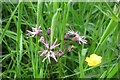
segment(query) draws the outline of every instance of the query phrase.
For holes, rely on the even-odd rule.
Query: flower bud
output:
[[[64,36],[64,40],[67,40],[68,39],[70,35],[68,34],[67,34]]]
[[[70,52],[71,52],[74,47],[73,45],[69,47],[68,47],[67,51]]]
[[[76,36],[72,38],[72,41],[78,41],[78,38]]]
[[[44,35],[40,33],[39,33],[38,34],[40,37]]]
[[[71,52],[72,48],[70,47],[68,47],[67,51],[70,52]]]
[[[58,53],[60,57],[61,56],[63,55],[63,51],[61,50],[60,49]]]
[[[50,27],[49,29],[48,27],[47,34],[50,35],[51,31]]]

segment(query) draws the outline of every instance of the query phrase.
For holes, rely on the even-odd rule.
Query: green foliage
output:
[[[40,2],[43,0],[38,0],[38,2],[30,2],[8,3],[2,2],[2,26],[0,29],[0,43],[2,43],[2,55],[0,55],[2,64],[2,72],[0,73],[0,77],[7,78],[52,78],[50,79],[59,78],[66,78],[70,77],[75,78],[115,78],[117,79],[119,77],[118,72],[120,63],[118,63],[118,61],[120,57],[118,51],[120,51],[120,44],[118,43],[120,35],[119,34],[119,24],[118,19],[119,11],[118,9],[119,5],[116,1],[116,3],[103,2],[99,3],[95,2],[88,3],[90,2],[70,2],[72,1],[66,2]],[[57,43],[61,43],[61,45],[57,48],[55,50],[60,51],[58,50],[63,50],[64,53],[61,57],[57,56],[58,62],[55,62],[51,57],[51,63],[47,63],[47,61],[43,62],[42,63],[43,56],[38,56],[42,53],[37,52],[40,50],[43,50],[44,48],[43,44],[39,43],[40,36],[38,36],[26,38],[26,30],[31,30],[32,27],[37,27],[41,26],[42,31],[41,33],[47,38],[49,43],[52,45],[52,44],[56,38],[58,39]],[[68,30],[70,30],[71,29],[79,32],[81,36],[85,36],[88,43],[86,44],[79,44],[76,42],[71,41],[71,39],[67,40],[64,40],[64,37]],[[95,67],[90,67],[85,60],[85,58],[94,53],[102,57],[102,63],[99,65]],[[50,26],[51,30],[51,34],[47,36],[47,30]],[[71,46],[74,45],[74,48],[69,52],[66,50]]]

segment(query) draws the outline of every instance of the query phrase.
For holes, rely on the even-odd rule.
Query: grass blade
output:
[[[22,13],[22,9],[23,5],[22,7],[22,2],[19,2],[20,6],[19,4],[18,11],[18,18],[17,31],[17,43],[16,47],[17,57],[17,64],[16,71],[17,69],[16,73],[19,75],[15,76],[19,78],[21,77],[20,74],[21,76],[20,69],[20,63],[21,59],[20,61],[21,57],[21,52],[20,54],[19,49],[21,51],[22,50],[22,46],[20,45],[22,45],[21,41],[22,37],[21,32],[21,27]],[[20,49],[20,47],[21,47],[21,48]]]
[[[4,31],[3,29],[2,33],[0,40],[0,44],[1,43],[4,37],[6,31],[9,27],[11,21],[14,15],[18,8],[20,4],[20,2],[16,7],[12,14],[11,13],[11,18],[10,16],[9,20],[5,26]]]
[[[118,72],[119,68],[120,62],[116,65],[115,66],[112,70],[107,77],[108,78],[113,78],[114,75]]]
[[[53,39],[55,31],[54,32],[56,25],[58,13],[58,9],[55,14],[53,16],[51,26],[51,36],[50,34],[51,40],[51,46],[53,42]]]
[[[35,59],[36,63],[36,73],[35,71],[36,75],[35,77],[38,78],[43,78],[43,68],[42,70],[43,66],[41,59],[40,58],[40,62],[37,60],[39,60],[38,51],[39,47],[38,36],[36,36],[36,52],[35,57],[36,61]],[[38,5],[37,10],[37,27],[42,26],[42,31],[43,29],[43,23],[42,10],[42,4],[43,4],[42,0],[38,0],[38,2],[37,7]],[[39,71],[39,67],[40,65],[40,69]],[[39,65],[39,63],[40,63],[40,64]]]
[[[118,22],[116,22],[113,20],[111,20],[103,34],[95,50],[94,51],[95,54],[98,49],[106,39],[116,28],[117,26],[118,28]]]

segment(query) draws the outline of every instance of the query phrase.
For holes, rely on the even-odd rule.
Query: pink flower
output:
[[[42,27],[40,26],[37,28],[33,28],[32,26],[32,31],[27,30],[27,34],[25,35],[31,35],[33,37],[36,35],[42,36],[43,35],[39,32],[43,31],[40,29]]]
[[[78,35],[78,32],[73,32],[75,31],[71,30],[70,31],[69,30],[67,34],[72,35]]]
[[[39,42],[44,43],[44,37],[42,35],[38,41]]]
[[[67,34],[64,36],[64,40],[67,40],[68,39],[70,35],[68,34]]]
[[[45,55],[46,57],[41,61],[44,62],[48,57],[49,64],[50,62],[50,57],[51,57],[57,62],[55,51],[52,50],[54,49],[60,45],[60,43],[58,44],[56,44],[57,40],[57,38],[51,46],[50,45],[46,39],[46,42],[42,41],[42,42],[44,45],[45,48],[46,46],[46,50],[45,50],[38,51],[43,53],[39,55],[41,56]]]
[[[47,34],[50,35],[51,31],[50,27],[49,29],[48,27]]]
[[[67,51],[70,52],[71,52],[74,47],[73,45],[69,47],[68,47]]]
[[[72,38],[72,41],[78,41],[79,43],[80,45],[81,43],[81,42],[85,44],[87,44],[87,40],[85,40],[85,36],[76,36]]]
[[[71,30],[70,31],[69,30],[67,34],[71,35],[75,35],[76,36],[72,38],[72,41],[78,41],[79,43],[80,45],[81,43],[81,42],[85,44],[87,44],[87,40],[85,40],[85,36],[80,36],[78,32],[73,32],[75,31]]]
[[[64,54],[62,50],[58,50],[60,51],[58,52],[59,56],[62,56]]]

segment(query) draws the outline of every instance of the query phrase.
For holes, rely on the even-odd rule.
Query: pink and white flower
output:
[[[38,41],[39,42],[44,43],[44,41],[45,41],[43,36],[42,35]]]
[[[78,32],[72,31],[74,30],[70,30],[70,32],[69,30],[67,34],[72,35],[78,35]]]
[[[69,47],[68,47],[67,51],[70,52],[71,52],[74,47],[73,45]]]
[[[75,31],[71,30],[70,31],[69,30],[67,34],[71,35],[75,35],[76,36],[72,38],[72,41],[78,41],[79,43],[80,45],[81,43],[81,42],[85,44],[87,44],[87,40],[85,40],[85,36],[80,36],[78,32],[73,32]]]
[[[52,50],[54,49],[60,45],[60,43],[58,44],[56,44],[57,40],[57,38],[51,46],[50,45],[46,39],[46,42],[42,41],[42,43],[43,43],[45,48],[47,49],[45,50],[38,51],[43,53],[40,54],[40,56],[45,56],[43,55],[47,56],[41,61],[44,62],[48,57],[49,64],[50,62],[50,57],[52,57],[57,63],[56,53],[55,55],[56,52]]]
[[[64,36],[64,40],[70,39],[69,38],[69,36],[71,35],[67,34]]]
[[[42,36],[43,35],[39,32],[43,31],[41,30],[41,26],[37,27],[39,28],[33,28],[32,26],[32,31],[28,30],[26,30],[27,32],[26,36],[27,35],[31,35],[31,37],[34,37],[36,35]]]
[[[64,54],[62,50],[58,50],[60,51],[58,52],[59,56],[62,56]]]

